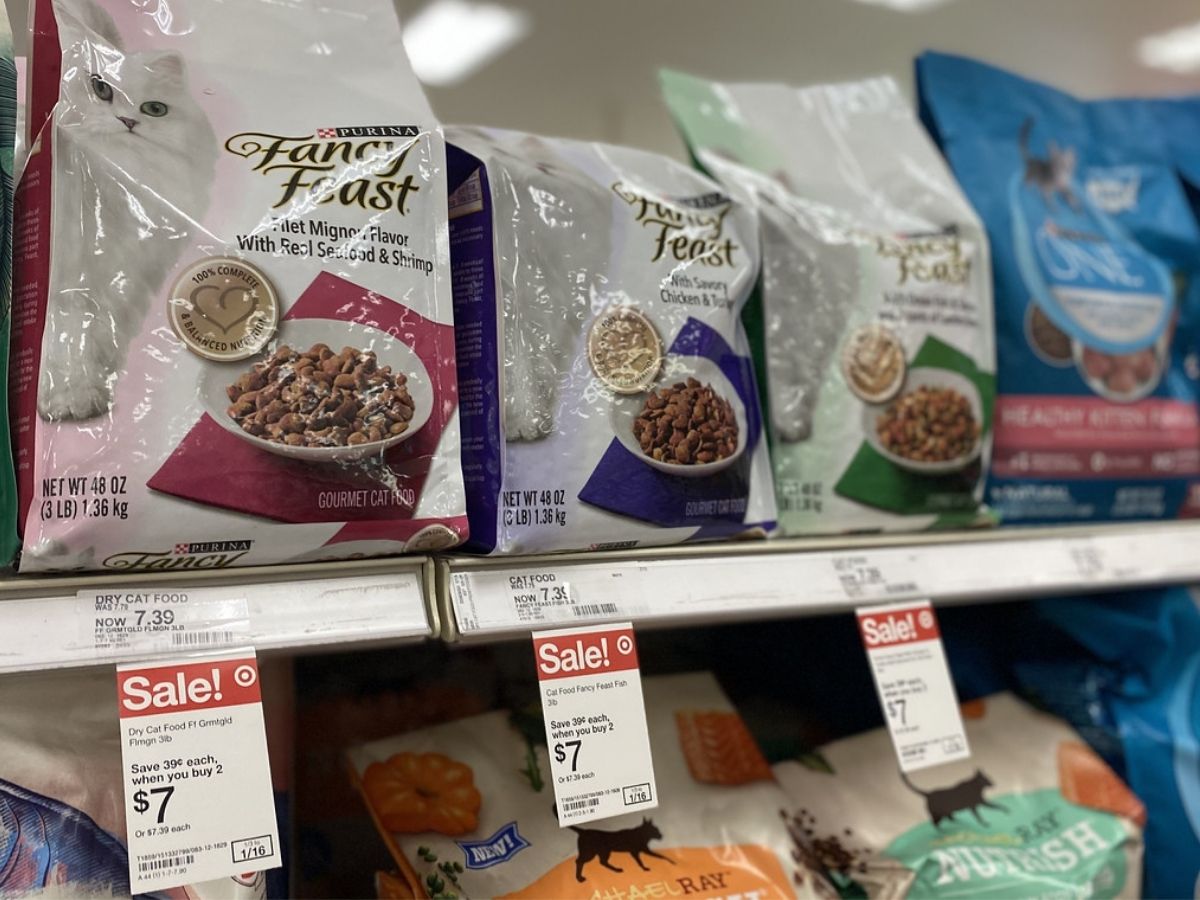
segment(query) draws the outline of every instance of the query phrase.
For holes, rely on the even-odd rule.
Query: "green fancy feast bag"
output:
[[[781,529],[786,533],[919,529],[968,523],[979,515],[994,393],[994,354],[988,248],[982,227],[892,80],[886,79],[798,89],[780,85],[717,84],[670,72],[663,74],[665,96],[699,165],[717,178],[733,196],[758,208],[762,232],[761,324],[750,323],[751,337],[764,341],[766,404]]]
[[[776,765],[773,771],[793,803],[792,832],[804,838],[802,854],[831,873],[843,896],[948,898],[955,897],[1139,897],[1144,807],[1118,777],[1063,722],[1038,712],[1009,694],[999,694],[964,706],[966,732],[972,755],[970,759],[904,774],[899,771],[888,733],[884,728],[828,745],[817,755]]]

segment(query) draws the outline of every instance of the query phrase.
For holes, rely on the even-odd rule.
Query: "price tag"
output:
[[[264,728],[258,668],[253,650],[246,650],[157,664],[129,664],[116,667],[131,887],[136,894],[278,867],[281,862]]]
[[[910,772],[969,757],[970,753],[934,612],[929,601],[916,601],[856,610],[860,632],[866,648],[874,679],[901,770]]]
[[[658,805],[633,626],[625,623],[535,633],[533,639],[559,824],[565,826],[652,808]]]
[[[142,588],[137,590],[106,589],[79,591],[76,602],[81,643],[94,647],[98,655],[126,655],[133,652],[158,652],[186,649],[211,649],[245,642],[249,624],[246,597],[230,596],[231,588]]]
[[[907,594],[911,595],[919,591],[916,575],[918,569],[910,560],[899,557],[896,553],[887,554],[886,560],[883,552],[872,555],[839,555],[833,558],[832,565],[842,591],[848,600],[855,601],[893,598]]]

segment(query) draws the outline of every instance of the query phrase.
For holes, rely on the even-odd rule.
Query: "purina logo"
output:
[[[178,555],[187,554],[201,554],[248,551],[253,542],[249,540],[240,540],[236,541],[222,541],[191,543],[180,543],[175,545],[174,553]]]
[[[513,821],[505,825],[491,837],[481,841],[456,841],[457,845],[463,850],[465,857],[465,864],[468,869],[484,869],[505,862],[530,845],[518,832],[517,823]]]
[[[1092,203],[1106,213],[1115,214],[1137,208],[1140,188],[1141,176],[1136,168],[1122,168],[1121,167],[1090,172],[1085,188]]]
[[[320,139],[383,137],[400,137],[415,138],[421,135],[420,125],[386,125],[379,126],[328,127],[316,129],[316,136]]]

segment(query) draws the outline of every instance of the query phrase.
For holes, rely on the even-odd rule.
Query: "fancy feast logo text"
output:
[[[148,551],[138,550],[118,553],[103,559],[102,566],[108,569],[139,570],[220,569],[231,566],[250,552],[254,540],[225,540],[227,541],[187,542],[175,544],[172,551]]]
[[[409,156],[421,132],[415,125],[318,128],[312,134],[296,137],[246,131],[230,137],[224,145],[228,152],[253,162],[253,171],[279,179],[282,194],[272,208],[279,208],[298,198],[308,198],[319,204],[337,203],[380,212],[394,209],[402,216],[408,212],[411,196],[421,189],[410,172],[404,172]]]
[[[730,199],[717,193],[667,202],[652,199],[617,181],[612,187],[614,193],[633,208],[636,221],[650,229],[654,237],[654,251],[650,261],[665,259],[680,261],[693,260],[712,267],[732,266],[734,253],[739,248],[731,239],[723,236],[724,221],[731,207]]]
[[[952,234],[943,235],[907,236],[896,238],[880,236],[876,238],[876,251],[881,257],[895,259],[898,267],[898,285],[906,285],[910,280],[923,283],[938,282],[954,285],[963,285],[968,281],[971,270],[971,260],[965,253],[958,237]]]

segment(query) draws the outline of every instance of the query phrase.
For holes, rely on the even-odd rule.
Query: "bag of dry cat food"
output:
[[[803,759],[776,764],[773,771],[791,800],[791,832],[802,842],[801,857],[827,870],[843,896],[949,898],[984,896],[1133,898],[1139,896],[1145,807],[1123,782],[1062,722],[1037,711],[1008,694],[998,694],[964,706],[964,720],[971,758],[906,774],[900,772],[886,728],[836,742]]]
[[[351,751],[351,766],[370,813],[417,896],[567,898],[623,897],[766,898],[834,895],[824,879],[793,859],[794,845],[780,815],[785,799],[750,734],[711,674],[702,673],[644,679],[643,688],[660,806],[648,814],[627,815],[565,828],[558,823],[541,718],[498,711],[359,746]]]
[[[753,368],[739,316],[758,270],[758,238],[753,216],[707,179],[664,157],[638,150],[494,130],[448,129],[451,236],[460,375],[463,393],[463,463],[469,498],[471,548],[486,552],[528,552],[664,544],[720,537],[773,526],[775,512]]]
[[[0,680],[0,707],[4,727],[0,729],[0,897],[64,897],[117,898],[130,896],[126,809],[121,773],[122,765],[116,682],[110,671],[79,670],[3,676]],[[164,900],[258,900],[269,895],[284,896],[283,892],[268,891],[269,873],[258,872],[155,892],[152,896]],[[285,710],[263,704],[268,721]]]
[[[774,84],[719,84],[672,72],[662,73],[665,97],[699,165],[759,210],[763,246],[762,305],[751,333],[761,342],[780,528],[786,533],[919,529],[963,524],[978,518],[987,461],[994,383],[994,355],[988,251],[982,228],[893,81],[885,79],[799,89]]]
[[[12,300],[12,241],[14,178],[16,164],[18,121],[17,87],[18,73],[13,54],[12,35],[4,9],[0,8],[0,373],[7,373]],[[17,499],[11,445],[7,438],[9,427],[7,391],[0,389],[0,441],[0,569],[12,564],[18,548],[16,524]]]
[[[1152,105],[1139,102],[1086,101],[966,58],[927,53],[917,63],[923,115],[985,223],[992,241],[1000,368],[994,455],[987,501],[1007,521],[1028,523],[1200,516],[1200,341],[1200,233]]]
[[[389,0],[230,4],[212,0],[174,0],[169,9],[132,0],[36,0],[29,130],[35,137],[21,186],[20,283],[13,375],[25,571],[59,568],[188,569],[381,554],[452,545],[466,535],[458,448],[457,399],[448,264],[443,139],[401,47],[399,24]]]

